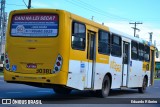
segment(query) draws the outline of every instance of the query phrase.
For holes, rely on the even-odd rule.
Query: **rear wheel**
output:
[[[146,91],[147,85],[147,79],[148,78],[144,77],[142,87],[139,87],[138,89],[139,93],[144,93]]]
[[[96,93],[97,94],[99,94],[97,95],[104,98],[107,97],[109,94],[111,84],[110,79],[108,75],[106,75],[103,80],[102,87],[102,89],[101,90],[97,90]]]
[[[65,88],[67,87],[63,87],[59,86],[61,87],[54,87],[53,89],[56,94],[70,94],[72,90],[73,89]]]

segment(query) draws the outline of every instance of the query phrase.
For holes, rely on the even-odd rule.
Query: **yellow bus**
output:
[[[6,33],[5,63],[4,76],[4,80],[11,83],[19,83],[26,84],[34,86],[43,87],[48,87],[53,88],[56,93],[63,94],[69,94],[73,89],[82,90],[92,90],[96,91],[99,96],[104,97],[108,97],[110,89],[123,88],[137,88],[139,92],[144,93],[146,89],[146,87],[153,84],[153,76],[155,68],[155,47],[150,43],[138,38],[133,37],[124,33],[120,32],[92,21],[63,10],[51,9],[25,9],[23,10],[15,10],[10,13],[8,21],[8,29]]]

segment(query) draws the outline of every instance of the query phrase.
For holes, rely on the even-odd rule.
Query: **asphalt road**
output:
[[[108,98],[100,98],[96,97],[94,92],[86,91],[79,91],[75,90],[69,95],[56,95],[52,89],[43,88],[39,88],[25,85],[19,84],[13,84],[4,82],[3,77],[0,77],[0,98],[17,99],[15,98],[22,99],[42,99],[43,101],[43,103],[50,104],[84,104],[88,107],[87,104],[106,104],[106,102],[110,104],[116,103],[117,104],[127,104],[128,102],[128,100],[133,100],[136,98],[141,98],[139,99],[148,98],[150,99],[155,98],[159,98],[160,100],[160,80],[155,80],[155,82],[154,86],[148,87],[146,92],[147,93],[143,94],[138,93],[137,89],[121,90],[111,90],[110,94]]]

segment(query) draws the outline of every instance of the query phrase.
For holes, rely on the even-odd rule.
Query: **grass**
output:
[[[160,80],[160,78],[155,78],[155,80]]]
[[[3,72],[0,72],[0,76],[4,75],[3,74]]]

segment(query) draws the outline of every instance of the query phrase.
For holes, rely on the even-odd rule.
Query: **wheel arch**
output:
[[[145,75],[143,79],[146,78],[147,80],[147,86],[149,82],[148,81],[148,75]]]
[[[107,75],[109,77],[110,81],[110,88],[112,85],[112,77],[111,73],[107,72],[103,78],[104,79]]]

